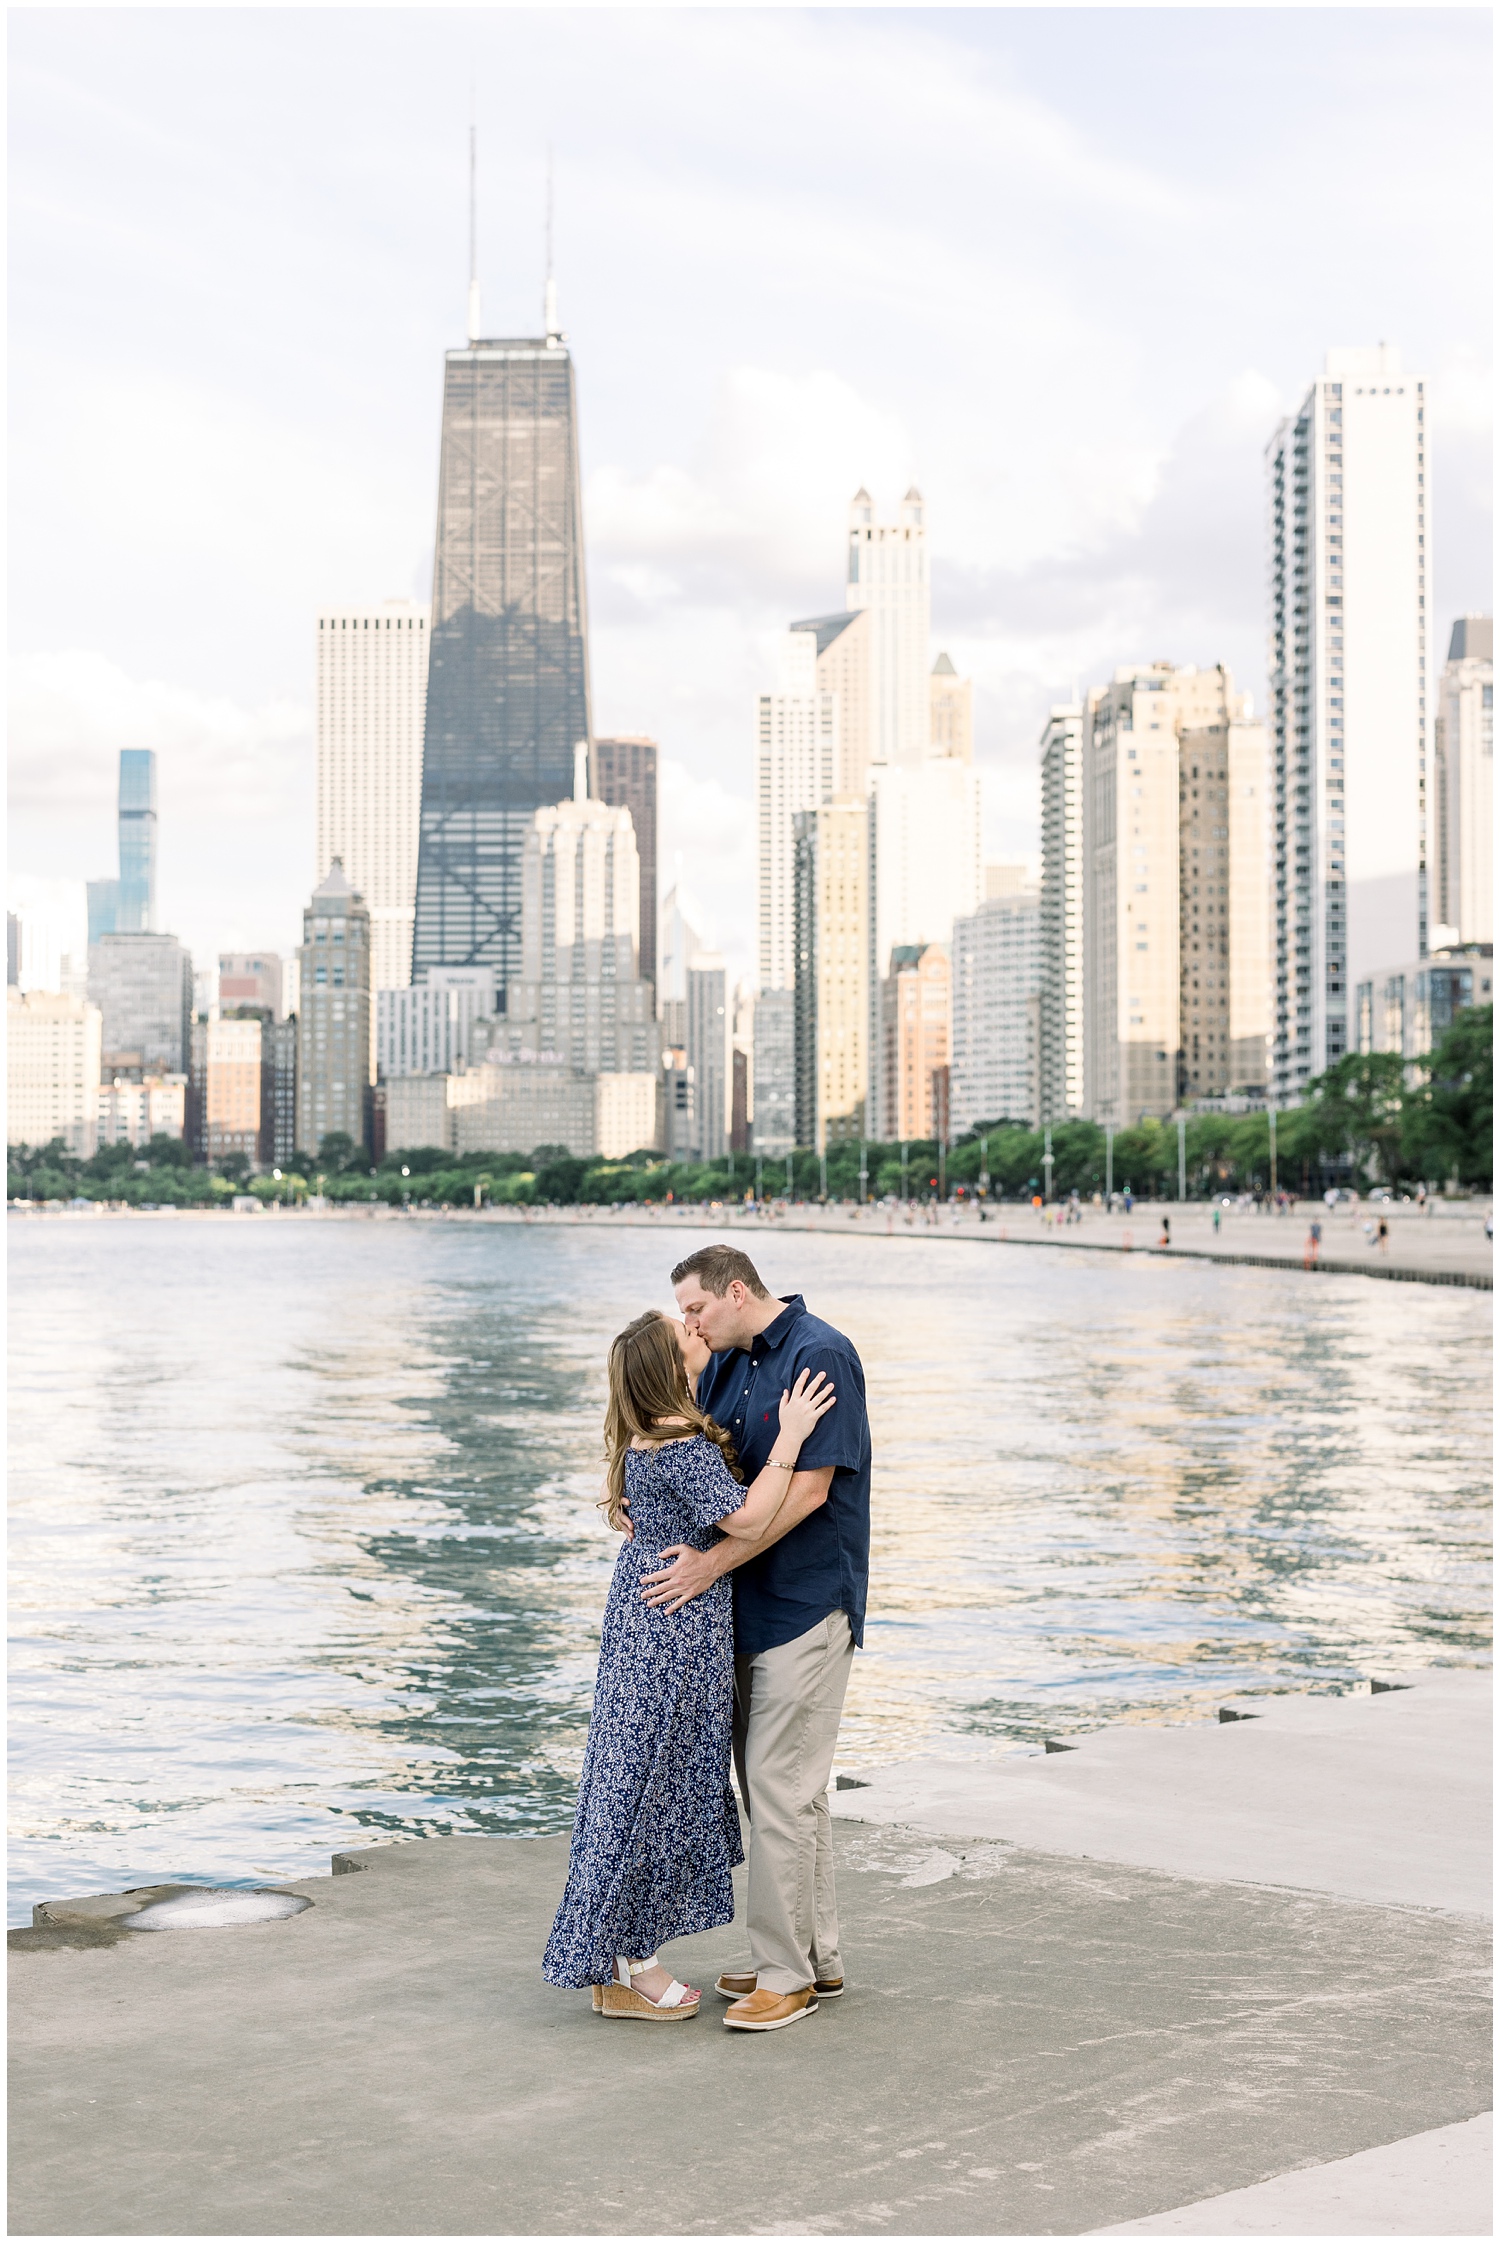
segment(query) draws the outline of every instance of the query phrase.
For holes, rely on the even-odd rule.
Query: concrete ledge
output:
[[[1488,1915],[1491,1909],[1491,1678],[1487,1670],[1426,1669],[1395,1679],[1402,1686],[1363,1696],[1276,1696],[1226,1701],[1226,1709],[1250,1718],[1199,1726],[1159,1727],[1125,1723],[1070,1742],[1065,1753],[949,1763],[928,1760],[857,1771],[860,1788],[835,1791],[830,1804],[839,1818],[1009,1841],[1047,1852],[1166,1870],[1172,1874],[1314,1890],[1361,1901]]]
[[[837,1834],[848,1992],[790,2031],[751,2041],[724,2032],[712,1997],[698,2020],[663,2035],[616,2024],[541,1982],[538,1961],[565,1872],[567,1839],[431,1839],[348,1853],[348,1873],[303,1884],[318,1906],[287,1922],[12,1956],[12,2232],[30,2235],[1069,2235],[1222,2196],[1471,2118],[1489,2106],[1486,1928],[1471,1918],[1179,1878],[948,1835],[840,1824]],[[742,1932],[677,1942],[668,1959],[693,1984],[743,1960]],[[1412,2233],[1462,2232],[1434,2202]]]
[[[1493,2233],[1492,2115],[1486,2115],[1159,2215],[1094,2231],[1105,2234],[1240,2236],[1352,2236],[1489,2235]]]

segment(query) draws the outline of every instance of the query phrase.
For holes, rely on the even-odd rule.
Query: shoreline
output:
[[[1133,1217],[1104,1216],[1086,1209],[1083,1224],[1017,1235],[1018,1226],[1039,1221],[1028,1207],[998,1208],[983,1224],[967,1212],[959,1221],[878,1224],[879,1208],[864,1213],[846,1202],[826,1208],[766,1201],[753,1214],[737,1201],[696,1204],[523,1208],[408,1207],[350,1204],[291,1208],[267,1204],[258,1214],[309,1221],[498,1224],[532,1227],[650,1229],[703,1227],[860,1237],[869,1241],[895,1238],[1121,1255],[1318,1275],[1344,1276],[1492,1292],[1489,1240],[1482,1236],[1483,1214],[1431,1218],[1396,1214],[1390,1240],[1395,1251],[1418,1245],[1435,1253],[1427,1262],[1389,1258],[1353,1261],[1332,1250],[1309,1262],[1290,1236],[1284,1253],[1245,1251],[1226,1240],[1180,1238],[1169,1246],[1131,1237],[1132,1226],[1151,1231],[1165,1216],[1178,1227],[1207,1227],[1209,1202],[1146,1202]],[[87,1208],[10,1201],[7,1211],[17,1219],[93,1221],[106,1219],[240,1222],[250,1211],[211,1207],[139,1209],[96,1203]],[[1303,1203],[1287,1218],[1234,1213],[1237,1225],[1285,1224],[1288,1233],[1315,1219],[1335,1227],[1318,1203]],[[1074,1235],[1107,1225],[1125,1236]],[[1451,1230],[1461,1223],[1466,1235],[1454,1240]],[[1468,1248],[1469,1267],[1458,1258]]]

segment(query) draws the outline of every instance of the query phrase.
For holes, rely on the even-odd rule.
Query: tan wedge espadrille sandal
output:
[[[675,1978],[659,2000],[653,2002],[631,1984],[632,1976],[657,1966],[658,1958],[654,1955],[631,1964],[624,1956],[616,1956],[615,1977],[609,1984],[594,1989],[595,2008],[605,2016],[673,2021],[682,2021],[696,2016],[700,2005],[699,1996],[689,1997],[687,1987]]]

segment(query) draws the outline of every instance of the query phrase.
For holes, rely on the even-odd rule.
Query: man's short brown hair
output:
[[[766,1299],[770,1296],[749,1256],[738,1248],[720,1242],[699,1250],[679,1263],[670,1273],[673,1288],[690,1277],[697,1277],[707,1292],[720,1299],[725,1298],[732,1282],[739,1281],[755,1298]]]

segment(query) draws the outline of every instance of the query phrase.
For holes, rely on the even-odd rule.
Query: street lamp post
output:
[[[909,1200],[908,1168],[908,1145],[904,1140],[900,1147],[901,1171],[901,1196],[904,1204]]]
[[[755,1190],[757,1202],[764,1198],[763,1180],[763,1154],[757,1150],[755,1168]]]
[[[981,1140],[981,1160],[978,1181],[979,1194],[983,1199],[988,1197],[990,1178],[987,1162],[988,1150],[988,1138],[986,1133]]]
[[[827,1168],[827,1161],[826,1148],[819,1151],[820,1193],[821,1199],[826,1202],[828,1195]]]
[[[786,1156],[786,1197],[790,1202],[793,1192],[793,1153],[789,1150]]]
[[[859,1185],[859,1202],[861,1206],[867,1203],[868,1191],[867,1140],[862,1137],[860,1141],[860,1162],[858,1175]]]
[[[1052,1174],[1054,1162],[1051,1129],[1048,1125],[1044,1130],[1044,1152],[1043,1156],[1044,1180],[1044,1203],[1050,1203],[1052,1196]]]
[[[1177,1116],[1179,1203],[1185,1203],[1187,1195],[1186,1183],[1185,1133],[1186,1119],[1185,1115],[1180,1109]]]
[[[1270,1191],[1273,1205],[1277,1194],[1277,1173],[1276,1110],[1273,1104],[1268,1109]]]
[[[1115,1130],[1113,1124],[1105,1123],[1106,1152],[1105,1205],[1108,1212],[1113,1196],[1113,1150]]]

